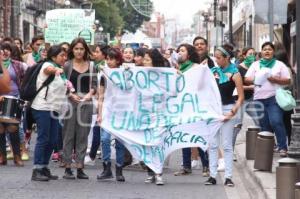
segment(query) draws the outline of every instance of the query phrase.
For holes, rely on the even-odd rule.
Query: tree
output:
[[[123,0],[115,0],[116,3],[121,11],[120,15],[123,17],[124,23],[123,31],[126,31],[135,33],[138,28],[140,28],[144,21],[149,21],[150,19],[150,17],[145,16],[137,12],[132,6],[129,1],[130,0],[121,1]],[[150,5],[152,8],[152,1]],[[142,2],[144,1],[140,0],[141,3],[144,3]]]
[[[120,16],[120,11],[116,4],[111,0],[98,0],[97,2],[93,4],[93,7],[96,11],[96,19],[100,20],[104,32],[109,32],[113,38],[117,33],[121,31],[124,24],[124,22],[122,16]]]
[[[93,7],[96,11],[96,19],[100,20],[104,32],[109,32],[112,37],[119,33],[123,33],[126,31],[135,33],[138,28],[140,28],[144,21],[149,21],[151,17],[147,17],[139,13],[133,8],[128,0],[93,0]],[[151,5],[152,8],[152,2]]]

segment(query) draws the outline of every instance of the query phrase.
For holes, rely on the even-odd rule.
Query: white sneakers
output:
[[[156,185],[164,185],[164,183],[163,179],[161,175],[155,175],[155,181]]]
[[[164,185],[164,181],[163,180],[162,175],[157,175],[153,176],[148,176],[144,182],[148,184],[150,183],[154,183],[154,181],[156,185]]]
[[[92,160],[89,155],[86,155],[84,160],[84,164],[86,165],[93,166],[95,165],[95,160]]]

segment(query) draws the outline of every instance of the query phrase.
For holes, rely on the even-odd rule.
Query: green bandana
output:
[[[3,65],[6,69],[10,66],[11,62],[11,59],[6,59],[8,60],[3,60]]]
[[[273,58],[270,60],[262,58],[260,61],[260,68],[261,68],[265,67],[271,69],[275,64],[276,60],[277,59]]]
[[[248,68],[250,67],[252,63],[256,60],[256,57],[254,55],[250,55],[249,57],[248,55],[244,61],[245,66]]]
[[[193,62],[189,60],[181,64],[180,65],[180,71],[183,73],[190,69],[192,67],[193,63]]]
[[[229,81],[229,79],[227,75],[224,73],[229,73],[234,74],[238,72],[238,69],[235,64],[231,63],[228,67],[222,69],[221,67],[217,66],[216,66],[211,69],[212,73],[218,73],[219,77],[219,84],[221,84],[225,83]]]
[[[62,67],[54,62],[50,62],[52,65],[58,68],[62,69]],[[65,73],[63,73],[60,75],[63,80],[66,81],[67,79],[67,77],[66,77]]]
[[[105,60],[101,60],[103,61],[94,61],[94,66],[98,72],[99,70],[100,72],[100,66],[103,66],[105,64]]]
[[[32,55],[33,56],[35,63],[36,61],[36,63],[40,61],[41,57],[41,56],[38,52],[34,52],[33,50]]]

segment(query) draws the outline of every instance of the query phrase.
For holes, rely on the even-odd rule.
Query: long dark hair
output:
[[[158,50],[159,49],[154,48],[152,49],[150,49],[145,52],[145,55],[148,54],[152,61],[153,67],[169,67],[169,66],[166,61],[165,59],[162,55]]]
[[[71,44],[68,52],[68,59],[71,60],[74,58],[73,49],[78,43],[81,43],[83,46],[85,50],[84,57],[82,58],[86,61],[88,61],[90,57],[91,53],[92,54],[86,42],[83,38],[79,37],[75,39],[74,39]]]
[[[189,44],[182,44],[177,48],[177,52],[179,52],[179,50],[181,47],[185,47],[188,53],[189,59],[191,61],[194,63],[196,63],[200,64],[200,58],[197,52],[195,47]]]
[[[16,45],[12,44],[11,47],[12,51],[11,54],[11,58],[18,61],[23,62],[22,54],[20,50]]]

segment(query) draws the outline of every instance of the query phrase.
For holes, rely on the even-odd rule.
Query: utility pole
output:
[[[270,40],[272,43],[274,39],[274,35],[273,31],[274,27],[274,4],[273,0],[269,0],[269,28]]]
[[[229,43],[232,44],[233,44],[233,28],[232,21],[233,9],[232,0],[229,0],[229,10],[228,8],[229,12]]]

